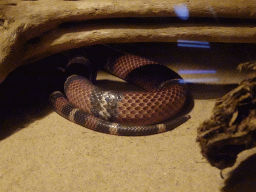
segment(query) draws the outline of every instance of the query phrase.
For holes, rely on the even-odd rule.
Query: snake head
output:
[[[66,67],[65,71],[67,74],[67,76],[73,75],[74,74],[83,76],[90,80],[91,83],[95,83],[98,69],[98,67],[90,62],[86,57],[82,56],[77,56],[73,58],[72,58],[68,63]]]

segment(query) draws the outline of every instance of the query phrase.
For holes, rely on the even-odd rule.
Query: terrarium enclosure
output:
[[[0,93],[1,135],[0,150],[1,154],[0,167],[0,191],[210,191],[255,191],[255,165],[255,81],[256,3],[252,1],[224,1],[142,0],[134,1],[98,0],[40,0],[36,1],[0,0]],[[107,46],[118,50],[152,59],[167,66],[182,76],[188,86],[191,101],[184,112],[190,114],[191,120],[168,132],[150,136],[134,137],[120,137],[96,132],[70,122],[55,113],[48,104],[48,96],[64,83],[61,70],[73,56],[87,54],[90,49],[100,45]],[[100,70],[97,77],[100,86],[118,89],[125,89],[131,86]],[[101,57],[96,48],[93,56]]]

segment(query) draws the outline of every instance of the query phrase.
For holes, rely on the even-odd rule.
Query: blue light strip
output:
[[[179,70],[178,73],[181,74],[214,74],[218,72],[215,70]]]
[[[210,48],[210,46],[209,42],[202,41],[198,41],[182,40],[177,40],[178,44],[176,44],[180,47],[187,47],[202,48]]]
[[[213,82],[217,82],[220,80],[217,78],[195,78],[193,79],[184,79],[185,84],[186,83],[190,82],[191,83],[204,83]]]
[[[178,46],[181,47],[188,47],[201,48],[210,48],[209,44],[208,46],[206,45],[200,45],[186,44],[179,44],[178,42]]]
[[[210,45],[209,42],[203,41],[198,41],[184,40],[177,40],[178,43],[185,43],[196,44],[209,45]]]

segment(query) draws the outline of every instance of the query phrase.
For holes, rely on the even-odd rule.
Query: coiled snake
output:
[[[56,91],[50,95],[50,102],[56,112],[67,119],[78,124],[90,129],[101,132],[116,135],[130,135],[134,136],[143,135],[149,135],[164,132],[174,128],[188,120],[191,116],[187,115],[169,120],[177,115],[183,109],[187,96],[187,92],[186,87],[179,75],[167,67],[160,64],[154,61],[134,55],[113,50],[111,52],[101,64],[105,71],[127,81],[141,87],[146,91],[127,91],[121,92],[104,90],[94,85],[96,77],[96,70],[92,70],[93,66],[86,57],[75,57],[68,63],[67,68],[75,64],[82,64],[87,67],[87,78],[77,75],[72,75],[68,77],[65,83],[64,88],[65,95],[59,91]]]

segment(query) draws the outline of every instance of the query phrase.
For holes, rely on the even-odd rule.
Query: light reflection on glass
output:
[[[179,43],[184,43],[197,44],[205,45],[209,45],[209,42],[203,41],[198,41],[186,40],[182,40],[180,39],[176,41]]]
[[[215,70],[179,70],[178,73],[181,74],[214,74],[218,72]]]
[[[210,48],[210,43],[208,42],[202,41],[198,41],[182,40],[177,40],[178,44],[176,44],[180,47],[187,47],[202,48]]]
[[[181,84],[186,83],[186,80],[182,79],[179,79],[178,82],[179,83]]]
[[[184,79],[184,82],[182,82],[183,84],[185,82],[186,83],[206,83],[213,82],[217,82],[220,80],[217,78],[193,78],[195,79],[192,78],[190,79]]]
[[[202,45],[197,45],[183,44],[178,44],[179,47],[188,47],[201,48],[210,48],[210,46]]]
[[[175,5],[174,7],[174,11],[179,18],[183,20],[187,20],[189,17],[189,11],[187,6],[183,4],[181,5]]]
[[[210,43],[205,41],[200,41],[182,40],[177,40],[177,46],[180,47],[202,48],[209,49],[210,47]],[[189,16],[189,11],[188,7],[184,4],[180,4],[182,5],[176,5],[174,6],[174,10],[176,14],[180,19],[184,20],[188,20]],[[180,80],[179,84],[180,83],[188,83],[186,82],[195,83],[199,83],[216,82],[220,79],[216,78],[192,78],[190,79]],[[179,70],[178,73],[181,74],[214,74],[218,72],[215,70]],[[211,7],[210,7],[211,8],[210,10],[215,16],[214,11]]]

